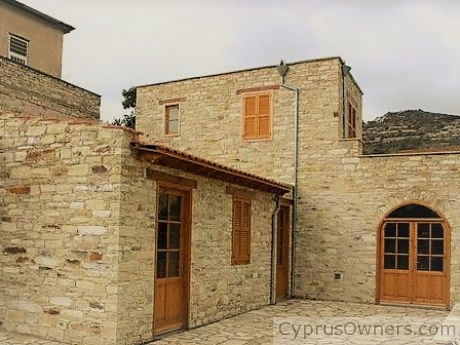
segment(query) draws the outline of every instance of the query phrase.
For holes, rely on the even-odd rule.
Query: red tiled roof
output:
[[[286,194],[292,190],[292,186],[270,179],[262,177],[217,163],[164,145],[137,142],[133,142],[132,147],[144,153],[144,157],[156,164],[178,169],[198,175],[204,176],[239,185],[279,195]]]

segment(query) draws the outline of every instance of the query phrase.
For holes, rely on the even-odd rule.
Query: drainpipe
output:
[[[296,239],[295,234],[297,226],[297,219],[298,175],[298,168],[299,154],[298,150],[299,142],[299,88],[285,84],[285,77],[289,68],[282,59],[277,69],[281,77],[281,87],[295,92],[294,119],[294,177],[293,200],[292,214],[291,239],[291,259],[290,282],[290,297],[294,296],[294,275],[295,257]]]
[[[272,215],[272,231],[271,235],[272,240],[271,257],[271,264],[270,287],[270,305],[276,304],[276,291],[275,287],[276,271],[276,266],[277,260],[276,256],[277,250],[277,226],[278,224],[277,219],[280,208],[280,199],[279,194],[275,196],[276,207]]]

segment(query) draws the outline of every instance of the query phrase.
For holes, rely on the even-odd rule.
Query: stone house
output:
[[[230,167],[153,142],[136,131],[99,122],[100,96],[5,57],[0,57],[0,172],[2,180],[0,187],[0,328],[73,344],[134,344],[151,340],[158,334],[179,328],[191,328],[266,305],[277,298],[275,252],[280,250],[272,240],[278,217],[284,217],[289,201],[280,197],[293,189],[290,185]]]
[[[63,36],[73,30],[73,27],[23,4],[14,0],[0,0],[0,55],[11,59],[17,62],[31,67],[40,71],[59,78],[61,76],[62,66]]]
[[[272,218],[277,205],[274,196],[289,192],[290,186],[237,170],[166,147],[139,141],[139,133],[87,119],[24,115],[2,111],[0,115],[0,127],[2,150],[0,173],[4,181],[0,189],[0,320],[5,329],[75,344],[132,344],[153,339],[155,334],[178,328],[198,326],[268,304],[275,291],[270,279],[272,270]],[[240,244],[240,227],[249,232],[251,241],[248,257],[236,257]]]
[[[460,262],[456,253],[460,244],[460,216],[457,211],[460,199],[460,152],[447,151],[378,155],[362,155],[362,92],[341,58],[332,57],[271,66],[141,86],[137,87],[137,128],[147,136],[173,147],[246,171],[294,185],[291,225],[290,295],[302,298],[371,303],[397,303],[449,308],[460,300]]]
[[[137,87],[137,131],[98,122],[100,96],[58,79],[56,74],[0,56],[0,177],[0,327],[74,344],[137,344],[172,330],[196,327],[290,297],[374,303],[396,303],[450,308],[459,301],[459,260],[453,253],[460,247],[458,211],[460,152],[449,151],[379,155],[362,155],[362,92],[341,58],[333,57],[283,64]],[[0,0],[11,11],[25,11],[38,22],[48,18],[11,0]]]

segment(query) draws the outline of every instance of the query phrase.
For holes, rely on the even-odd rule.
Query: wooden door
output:
[[[188,320],[189,295],[188,293],[190,260],[189,256],[190,248],[190,192],[171,189],[161,189],[159,191],[158,203],[157,226],[156,265],[154,319],[154,326],[155,334],[186,328]]]
[[[409,219],[411,220],[387,221],[383,225],[381,236],[380,298],[380,302],[391,302],[438,306],[448,306],[448,264],[449,260],[448,251],[449,246],[446,229],[442,221]]]
[[[445,230],[442,223],[434,222],[420,222],[413,224],[414,238],[413,244],[414,250],[414,280],[413,303],[422,304],[447,305],[446,294],[446,290],[448,289],[446,269],[446,248]]]
[[[287,206],[282,206],[278,214],[277,241],[277,250],[276,283],[276,297],[278,301],[286,298],[289,296],[289,264],[290,242],[289,238],[290,228],[290,208]]]

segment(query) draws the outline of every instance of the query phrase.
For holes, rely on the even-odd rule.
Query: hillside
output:
[[[376,118],[375,120],[364,123],[363,128],[364,154],[371,154],[392,153],[404,151],[419,151],[457,146],[460,147],[460,116],[426,112],[422,110],[406,110],[398,112],[390,112],[381,117]]]

